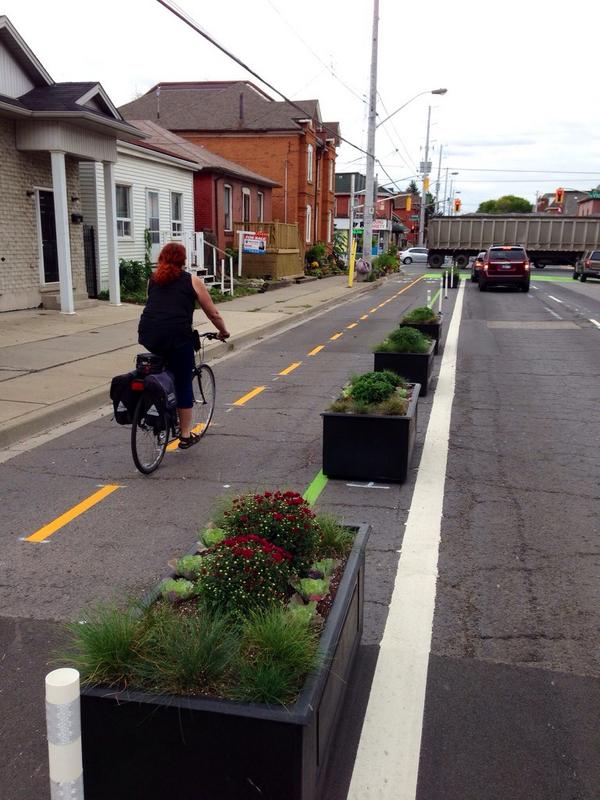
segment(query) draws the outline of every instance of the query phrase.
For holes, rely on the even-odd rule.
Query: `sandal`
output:
[[[201,437],[197,434],[192,432],[189,437],[182,437],[180,436],[179,440],[178,449],[187,449],[191,447],[199,442]]]

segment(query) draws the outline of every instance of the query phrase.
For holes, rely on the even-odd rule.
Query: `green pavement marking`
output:
[[[436,279],[439,281],[442,276],[443,278],[443,271],[435,273],[426,273],[424,276],[425,279]],[[465,278],[470,276],[470,271],[464,271],[460,273],[461,277]],[[446,271],[449,272],[449,270]]]
[[[431,303],[431,307],[433,307],[434,304],[440,293],[440,289],[438,289],[431,299],[430,302]]]
[[[312,507],[328,483],[328,478],[323,474],[322,470],[320,470],[310,484],[304,493],[303,497]]]
[[[531,274],[531,280],[538,282],[572,282],[573,280],[571,275],[567,276],[535,275]]]

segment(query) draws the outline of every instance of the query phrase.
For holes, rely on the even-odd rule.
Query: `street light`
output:
[[[417,94],[398,108],[375,126],[378,128],[386,122],[393,116],[413,101],[419,97],[425,94],[443,95],[447,92],[447,88],[441,88],[437,89],[431,90],[426,90],[421,92]]]

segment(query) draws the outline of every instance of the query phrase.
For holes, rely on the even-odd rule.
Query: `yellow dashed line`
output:
[[[343,336],[343,332],[338,332],[330,337],[330,340],[336,340],[342,336]]]
[[[350,324],[347,326],[347,329],[352,329],[358,325],[358,324],[359,323],[355,322]]]
[[[368,314],[365,314],[360,317],[361,320],[365,320],[368,319]]]
[[[25,538],[25,541],[34,542],[41,542],[47,539],[57,531],[98,503],[106,497],[121,487],[118,485],[106,485],[79,503],[57,518],[29,536]]]
[[[265,390],[266,386],[260,386],[255,388],[237,400],[232,404],[235,406],[241,406]]]
[[[179,438],[178,438],[168,444],[166,448],[166,452],[172,452],[178,448]],[[205,426],[205,423],[199,423],[191,429],[192,432],[197,434],[201,433]]]
[[[370,308],[369,313],[373,313],[376,312],[377,308],[378,307],[375,307],[371,309]]]
[[[300,366],[302,362],[295,362],[286,367],[285,369],[278,373],[280,376],[284,376],[289,374]]]
[[[324,350],[325,345],[320,345],[311,350],[308,354],[308,356],[314,356],[319,353],[323,348]]]

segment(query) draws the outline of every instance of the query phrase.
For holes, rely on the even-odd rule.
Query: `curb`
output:
[[[49,428],[74,421],[77,417],[108,404],[108,386],[104,386],[100,389],[91,390],[50,407],[33,411],[14,421],[6,424],[0,432],[0,449],[7,448],[23,439],[45,432]],[[378,288],[386,282],[388,276],[366,284],[347,298],[342,296],[325,301],[312,308],[303,310],[281,319],[271,322],[237,337],[233,343],[223,342],[207,345],[205,352],[207,362],[220,359],[243,349],[253,343],[327,310]],[[123,349],[131,346],[130,342]],[[395,272],[394,277],[399,277]]]

